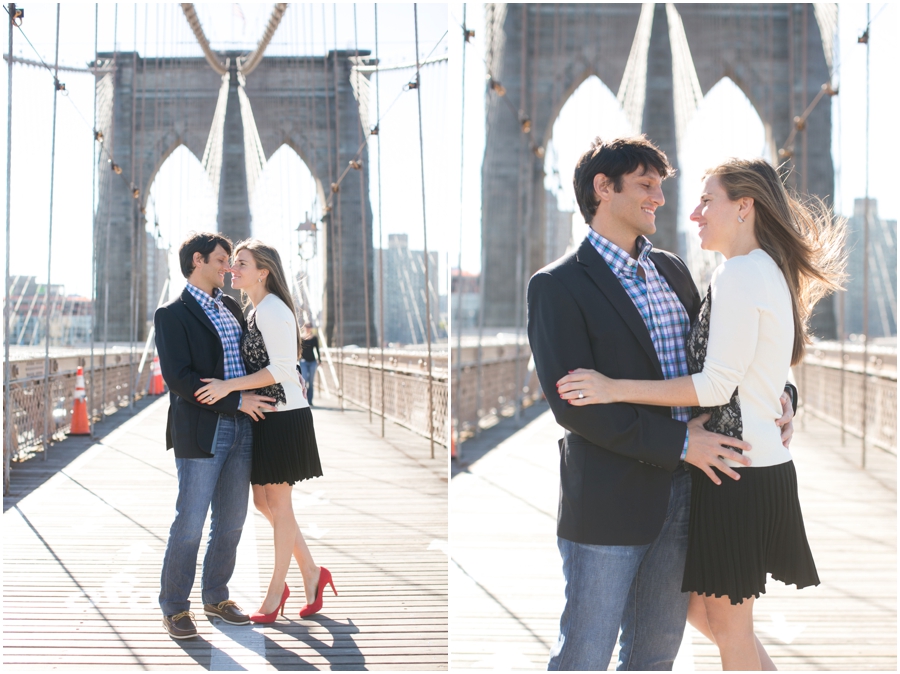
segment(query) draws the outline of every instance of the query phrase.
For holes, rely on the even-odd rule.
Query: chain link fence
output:
[[[385,418],[428,438],[433,433],[434,441],[444,446],[449,446],[448,425],[448,383],[446,351],[432,352],[432,376],[429,382],[426,352],[399,350],[385,350],[383,403]],[[365,350],[332,351],[335,374],[343,380],[342,393],[345,400],[379,415],[382,410],[382,374],[380,350],[372,348],[367,358]],[[323,363],[317,372],[318,377],[328,377],[329,383],[334,381],[328,363]],[[432,401],[431,423],[428,416],[429,395]]]
[[[811,347],[804,361],[793,369],[801,397],[801,408],[859,438],[865,433],[866,444],[883,449],[895,455],[897,451],[897,390],[896,349],[879,349],[870,351],[864,374],[861,348],[845,350],[842,361],[839,345],[824,344]]]
[[[140,360],[140,351],[132,357],[131,350],[120,347],[107,353],[105,361],[103,355],[95,352],[93,373],[90,368],[90,351],[57,352],[49,361],[50,377],[46,378],[44,357],[10,360],[10,385],[9,400],[4,397],[4,420],[7,405],[11,405],[9,433],[4,433],[4,493],[8,492],[10,463],[25,457],[40,449],[46,450],[49,445],[64,438],[70,429],[75,391],[77,367],[82,367],[84,372],[86,401],[92,423],[100,418],[128,405],[133,392],[138,399],[147,389],[151,359],[147,359],[141,373],[137,372]],[[137,380],[136,386],[130,382],[133,374]],[[93,397],[91,384],[93,379]]]

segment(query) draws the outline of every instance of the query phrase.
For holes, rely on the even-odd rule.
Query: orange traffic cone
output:
[[[83,367],[78,367],[76,375],[76,387],[73,405],[73,414],[70,428],[69,435],[90,435],[90,431],[85,398],[85,385],[83,371]]]
[[[164,384],[159,363],[159,358],[157,355],[153,360],[151,367],[151,378],[148,393],[151,395],[160,395],[164,393]]]

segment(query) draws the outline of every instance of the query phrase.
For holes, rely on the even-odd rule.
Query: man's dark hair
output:
[[[668,163],[666,155],[643,135],[626,138],[618,138],[605,143],[599,136],[592,141],[590,149],[581,155],[576,165],[573,181],[577,203],[586,223],[590,224],[599,203],[593,184],[595,175],[602,173],[611,181],[615,192],[622,192],[622,176],[641,169],[645,172],[650,168],[656,169],[662,179],[672,176],[676,170]]]
[[[208,262],[210,254],[220,245],[230,257],[232,250],[232,242],[226,236],[216,233],[203,232],[191,234],[181,245],[179,249],[179,257],[182,274],[188,279],[195,269],[193,259],[194,253],[199,252],[203,257],[204,262]]]

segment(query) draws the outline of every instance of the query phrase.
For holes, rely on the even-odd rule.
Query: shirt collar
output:
[[[188,282],[186,286],[191,295],[200,303],[201,307],[208,308],[223,306],[222,299],[223,291],[219,288],[214,288],[212,297],[210,295]]]
[[[637,274],[637,265],[646,266],[648,261],[648,256],[652,249],[652,243],[642,235],[637,238],[638,254],[638,259],[634,260],[627,252],[589,227],[587,237],[591,243],[611,269],[616,275],[627,274]]]

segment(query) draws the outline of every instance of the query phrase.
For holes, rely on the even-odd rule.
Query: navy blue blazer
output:
[[[217,425],[220,413],[237,415],[240,401],[240,392],[234,392],[210,405],[198,403],[193,394],[205,385],[200,378],[224,379],[224,352],[220,337],[213,324],[195,298],[185,289],[179,297],[157,309],[154,316],[155,336],[162,376],[170,390],[170,403],[166,433],[166,448],[174,448],[176,458],[210,458]],[[225,294],[221,300],[235,316],[244,331],[247,324],[237,301]]]
[[[537,272],[530,280],[527,291],[528,333],[538,378],[557,422],[567,431],[560,443],[560,496],[557,533],[562,538],[581,543],[604,545],[641,545],[650,543],[660,532],[667,510],[673,473],[679,466],[686,433],[686,423],[672,419],[670,407],[622,403],[577,407],[558,397],[556,382],[576,367],[591,368],[615,379],[663,380],[663,373],[649,333],[636,307],[610,268],[587,239],[579,249]],[[684,262],[671,253],[655,249],[649,256],[683,304],[692,322],[697,318],[702,301]]]

